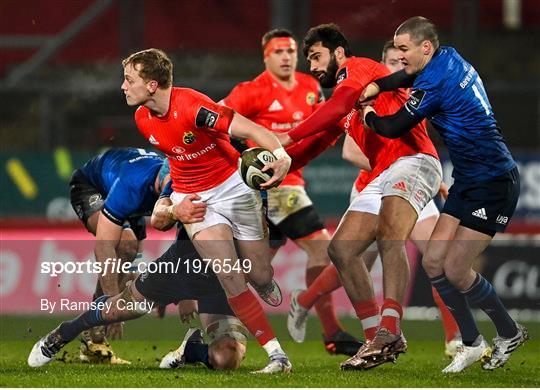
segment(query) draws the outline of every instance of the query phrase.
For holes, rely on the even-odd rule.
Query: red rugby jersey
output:
[[[174,191],[182,193],[193,193],[210,189],[222,183],[236,171],[239,154],[229,142],[228,130],[232,120],[234,113],[230,108],[219,105],[203,94],[189,88],[172,88],[169,110],[163,117],[159,117],[146,107],[140,106],[135,113],[135,121],[140,132],[155,147],[167,155],[170,162],[172,185]]]
[[[364,125],[362,115],[354,108],[347,116],[340,121],[340,125],[354,140],[369,160],[372,170],[369,176],[369,183],[394,162],[401,157],[421,153],[431,155],[438,159],[436,150],[427,133],[425,122],[419,124],[400,138],[390,139],[378,135],[372,130]],[[338,83],[336,88],[351,87],[361,91],[371,82],[389,74],[388,69],[382,64],[367,58],[351,57],[340,67],[337,73],[337,79]],[[373,105],[378,115],[392,115],[400,109],[407,99],[407,94],[405,90],[380,93]]]
[[[318,81],[310,76],[299,72],[295,73],[296,85],[290,91],[274,80],[269,71],[265,71],[253,80],[238,84],[223,101],[226,106],[230,107],[242,115],[274,132],[287,132],[315,111],[318,104],[324,100]],[[305,185],[302,175],[302,168],[288,173],[281,185]],[[256,146],[252,141],[248,141],[248,146]]]

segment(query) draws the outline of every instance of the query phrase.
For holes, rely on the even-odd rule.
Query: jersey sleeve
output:
[[[383,65],[372,61],[368,62],[357,62],[354,67],[352,66],[346,66],[339,70],[336,76],[336,84],[337,82],[336,90],[340,88],[349,87],[362,90],[371,82],[379,78],[387,76],[390,72]]]
[[[144,194],[141,194],[142,186],[133,185],[129,180],[121,176],[115,180],[104,203],[103,212],[107,218],[117,225],[122,225],[126,219],[140,207]]]
[[[160,195],[159,198],[159,199],[163,198],[167,198],[170,197],[173,191],[172,186],[172,180],[169,180],[162,190]]]
[[[437,83],[430,82],[426,80],[418,77],[414,84],[408,100],[405,104],[405,108],[414,116],[420,116],[423,118],[430,118],[438,111],[442,103],[441,94],[442,92]]]
[[[192,90],[191,95],[188,99],[185,99],[182,109],[184,117],[194,128],[205,128],[209,130],[227,134],[235,112],[229,107],[218,104],[205,95]]]
[[[250,118],[255,116],[259,111],[259,98],[260,94],[255,92],[257,92],[255,87],[248,83],[240,83],[231,91],[229,95],[222,100],[222,103],[226,106],[231,108],[235,111],[244,116]]]

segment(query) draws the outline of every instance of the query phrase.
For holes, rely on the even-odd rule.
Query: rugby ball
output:
[[[251,188],[257,190],[261,190],[260,185],[270,179],[273,174],[273,170],[271,169],[263,173],[262,170],[266,164],[270,163],[276,160],[275,156],[268,150],[258,147],[253,147],[255,148],[246,149],[241,156],[238,163],[238,170],[244,182]]]

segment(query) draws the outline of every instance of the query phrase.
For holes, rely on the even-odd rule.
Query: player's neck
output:
[[[435,51],[432,51],[429,55],[424,58],[424,60],[421,65],[418,72],[419,73],[423,70],[432,59],[435,53]]]
[[[158,89],[152,96],[144,105],[146,107],[152,111],[156,116],[161,117],[165,116],[169,111],[172,89],[172,87],[165,89]]]
[[[269,71],[268,72],[273,79],[274,80],[283,87],[288,90],[292,89],[295,87],[296,83],[295,75],[293,72],[291,75],[284,78],[281,78]]]

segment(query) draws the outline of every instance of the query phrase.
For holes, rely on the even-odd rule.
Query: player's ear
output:
[[[431,51],[432,47],[431,41],[427,40],[426,40],[422,42],[422,50],[424,55],[428,55]]]
[[[158,82],[156,80],[152,80],[147,83],[147,87],[150,93],[151,94],[155,93],[158,88]]]
[[[343,47],[339,46],[335,49],[334,54],[337,59],[341,59],[344,58],[344,51]]]

